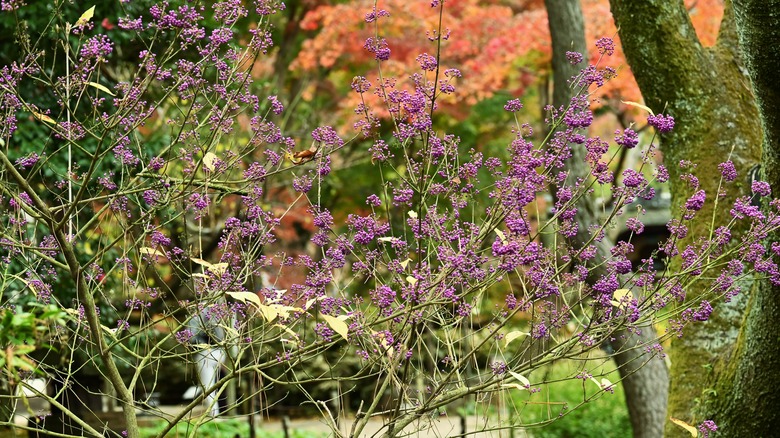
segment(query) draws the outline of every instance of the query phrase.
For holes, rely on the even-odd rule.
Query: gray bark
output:
[[[553,103],[554,107],[567,106],[574,93],[567,82],[573,76],[578,74],[583,65],[573,65],[567,60],[565,55],[567,51],[572,51],[582,53],[586,60],[588,50],[585,40],[584,20],[580,0],[545,0],[552,43],[552,63],[554,87],[553,92]]]

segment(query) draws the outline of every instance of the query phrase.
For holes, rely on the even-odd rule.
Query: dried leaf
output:
[[[685,422],[681,420],[677,419],[673,417],[670,417],[670,420],[675,424],[681,427],[686,430],[690,433],[692,437],[696,437],[698,436],[698,432],[696,428]]]
[[[642,104],[636,103],[638,102],[626,101],[620,101],[624,104],[642,109],[648,112],[652,115],[654,115],[654,112],[648,107]]]
[[[289,159],[296,165],[302,164],[309,161],[313,159],[316,152],[318,148],[312,146],[310,149],[302,151],[296,152],[293,154],[289,155]]]
[[[293,157],[301,160],[308,159],[314,156],[315,152],[314,152],[310,150],[303,150],[305,151],[300,151],[293,154]]]
[[[53,125],[57,125],[57,122],[53,119],[47,115],[33,111],[32,114],[35,118],[46,123],[52,124]]]

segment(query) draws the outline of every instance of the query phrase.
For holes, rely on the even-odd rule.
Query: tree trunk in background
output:
[[[587,59],[588,48],[585,39],[584,19],[580,0],[544,0],[547,12],[552,44],[553,94],[553,103],[554,107],[567,106],[574,94],[568,83],[569,79],[579,73],[583,65],[573,65],[567,60],[565,55],[567,51],[580,52]]]
[[[634,438],[662,438],[667,399],[668,381],[668,373],[665,362],[645,355],[643,348],[631,348],[638,344],[651,344],[656,335],[652,327],[648,327],[638,336],[624,332],[616,333],[616,341],[612,346],[617,353],[615,360],[619,368],[633,431]],[[568,82],[570,78],[578,74],[583,65],[572,65],[566,58],[566,51],[574,51],[584,54],[587,60],[588,49],[585,39],[584,22],[580,0],[545,0],[552,41],[553,95],[553,107],[567,107],[574,93]],[[580,232],[579,241],[588,241],[590,225],[598,223],[598,218],[594,203],[585,197],[578,207],[578,224]],[[573,156],[567,161],[568,170],[575,178],[586,177],[590,171],[584,159],[584,147],[580,145],[572,145]],[[604,239],[598,243],[599,260],[609,259],[613,243]]]
[[[740,186],[745,195],[750,190],[746,175],[748,169],[759,162],[761,131],[758,121],[758,110],[749,87],[749,79],[742,68],[733,11],[728,0],[716,45],[710,48],[703,47],[698,39],[682,0],[609,0],[626,57],[648,106],[655,111],[673,115],[677,123],[673,132],[663,137],[661,145],[671,176],[672,205],[681,205],[693,193],[679,178],[681,172],[677,164],[682,159],[696,162],[701,188],[708,193],[708,201],[691,226],[687,243],[696,237],[709,235],[709,223],[713,213],[718,221],[727,220],[729,208],[720,208],[714,213],[712,199],[717,191],[720,173],[716,166],[727,158],[733,147],[732,161],[736,164],[742,184],[732,186],[732,192],[719,205],[730,205],[737,194],[733,191]],[[745,292],[728,303],[718,303],[709,322],[689,324],[682,339],[674,339],[670,352],[671,364],[671,385],[669,395],[668,414],[692,424],[711,418],[716,406],[714,386],[721,368],[717,363],[727,363],[733,352],[747,300]],[[666,421],[666,431],[669,436],[691,436],[680,428]],[[697,290],[687,290],[689,298],[696,297]]]
[[[762,281],[752,294],[733,358],[728,364],[717,387],[718,415],[713,419],[719,426],[719,436],[742,437],[762,437],[775,436],[780,428],[780,343],[776,325],[780,319],[780,287],[774,287],[767,281]],[[772,185],[774,197],[780,195],[780,89],[777,78],[777,69],[780,64],[780,0],[734,0],[734,6],[737,28],[746,66],[751,78],[762,121],[763,141],[762,166],[766,181]],[[776,242],[780,241],[780,236],[776,233],[768,239]]]

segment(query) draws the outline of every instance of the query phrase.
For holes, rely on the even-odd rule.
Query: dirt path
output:
[[[409,425],[404,431],[407,433],[406,437],[440,437],[444,438],[458,436],[462,436],[478,438],[528,438],[528,434],[523,430],[517,429],[512,432],[508,430],[484,432],[473,432],[490,428],[473,417],[466,418],[466,425],[462,424],[460,417],[442,416],[432,420],[423,421]],[[323,421],[316,419],[296,419],[288,422],[288,431],[309,432],[329,437],[330,429]],[[361,434],[362,437],[379,437],[386,429],[382,419],[371,419]],[[283,430],[283,419],[263,419],[262,422],[257,422],[258,428],[270,432],[278,432]],[[342,421],[341,429],[346,435],[353,424],[354,419],[350,418]],[[467,435],[462,435],[464,425]]]

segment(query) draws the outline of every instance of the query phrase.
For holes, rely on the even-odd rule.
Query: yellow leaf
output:
[[[636,103],[638,102],[626,101],[620,101],[624,104],[642,109],[648,112],[652,115],[654,115],[654,112],[648,107],[642,104]]]
[[[505,336],[505,347],[509,345],[512,341],[523,336],[528,336],[529,334],[530,333],[519,331],[512,331]]]
[[[670,420],[675,424],[681,427],[686,430],[690,433],[692,437],[696,437],[698,436],[698,432],[696,428],[681,420],[677,419],[673,417],[670,417]]]
[[[495,233],[497,234],[500,239],[502,243],[506,243],[507,240],[505,234],[499,229],[494,229]]]
[[[38,295],[38,290],[34,287],[34,283],[31,282],[23,278],[19,277],[18,277],[26,286],[30,288],[30,289],[36,297],[37,299]]]
[[[611,302],[612,305],[621,308],[626,308],[627,305],[632,297],[633,297],[631,291],[628,289],[617,289],[613,294],[613,298]],[[629,298],[624,301],[627,296]]]
[[[596,384],[601,388],[599,389],[605,390],[611,387],[612,383],[607,379],[602,377],[601,381],[596,380],[594,377],[589,378]]]
[[[388,350],[388,353],[392,353],[393,351],[392,345],[388,342],[386,337],[384,333],[377,332],[373,331],[370,331],[372,335],[377,337],[382,347]]]
[[[327,297],[324,296],[321,296],[307,300],[306,305],[305,303],[304,309],[309,309],[314,303],[323,299]]]
[[[16,346],[10,347],[14,352],[17,356],[25,355],[31,353],[36,350],[35,346],[27,345],[18,345]]]
[[[226,335],[228,339],[234,339],[238,338],[239,334],[237,330],[234,328],[230,326],[220,326],[226,331]]]
[[[260,305],[259,307],[266,321],[271,322],[275,320],[278,315],[278,313],[275,306],[270,306]]]
[[[330,327],[332,329],[342,337],[346,340],[348,333],[348,325],[343,321],[335,317],[328,315],[321,315],[324,320]]]
[[[269,322],[271,322],[278,317],[285,318],[289,318],[291,312],[303,312],[303,309],[297,307],[285,306],[277,304],[266,305],[262,304],[258,306],[266,320]]]
[[[530,386],[530,381],[524,376],[518,373],[511,371],[509,371],[510,376],[511,375],[521,383],[525,389]]]
[[[276,304],[272,305],[272,306],[279,315],[283,318],[287,318],[291,315],[290,314],[291,311],[296,312],[303,312],[303,309],[297,307],[285,306]]]
[[[218,276],[220,276],[225,273],[228,267],[228,263],[216,263],[218,264],[214,264],[209,268],[208,269],[213,272]]]
[[[140,249],[139,247],[139,252],[143,255],[152,255],[156,257],[163,257],[166,255],[165,254],[158,250],[154,248],[148,247],[141,247]]]
[[[218,159],[216,155],[215,154],[211,152],[207,152],[204,157],[203,160],[204,167],[210,171],[212,172],[216,169],[216,165],[215,164],[217,159]]]
[[[209,262],[199,258],[191,258],[191,260],[197,264],[198,264],[207,268],[208,269],[212,268],[213,265]]]
[[[279,328],[292,336],[296,339],[298,339],[298,335],[289,328],[284,326],[280,324],[275,324],[274,326]]]
[[[46,123],[47,123],[55,125],[58,123],[56,121],[47,115],[33,111],[32,114],[35,118]]]
[[[110,95],[114,96],[116,95],[112,92],[106,87],[98,83],[94,82],[87,82],[87,84]]]
[[[75,24],[74,27],[83,26],[85,25],[93,18],[95,10],[95,6],[93,6],[90,8],[82,14]]]
[[[283,298],[279,297],[278,298],[270,299],[266,299],[265,302],[269,304],[278,302]],[[277,289],[276,291],[275,289],[276,294],[281,295],[287,292],[287,290],[285,289]]]
[[[253,304],[260,309],[263,306],[258,295],[252,292],[236,291],[234,292],[225,292],[228,296],[242,302],[249,302]]]

